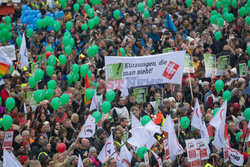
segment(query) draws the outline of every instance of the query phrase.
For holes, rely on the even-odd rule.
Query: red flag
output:
[[[161,123],[162,119],[162,114],[160,111],[158,114],[154,115],[152,119],[155,124],[157,125]]]

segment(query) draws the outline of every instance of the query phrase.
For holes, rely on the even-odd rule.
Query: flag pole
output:
[[[191,81],[190,72],[188,72],[189,83],[191,95],[191,96],[193,100],[193,93]]]
[[[243,140],[243,151],[245,151],[245,139],[248,132],[249,128],[247,128],[246,133]]]

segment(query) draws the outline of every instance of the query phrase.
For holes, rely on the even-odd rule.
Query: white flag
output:
[[[99,111],[98,100],[97,95],[95,90],[95,93],[91,103],[89,111],[90,110],[91,111],[95,109],[97,109],[97,111]]]
[[[132,112],[131,112],[132,126],[131,124],[132,128],[132,129],[138,127],[142,126],[140,121],[136,118]]]
[[[155,124],[152,120],[148,122],[145,126],[141,126],[140,128],[143,128],[151,132],[153,132],[152,135],[154,135],[156,133],[162,134],[162,132],[160,130],[160,126]]]
[[[8,151],[4,149],[3,154],[3,167],[22,167],[21,163],[18,161],[12,152],[8,152]]]
[[[25,33],[23,33],[22,41],[20,51],[21,61],[20,59],[21,63],[21,67],[23,70],[24,67],[28,67],[29,63],[28,62],[28,58],[26,44]]]
[[[170,116],[168,115],[166,118],[166,119],[162,128],[162,130],[163,130],[167,132],[168,132],[168,138],[169,148],[170,158],[171,160],[175,160],[177,154],[178,155],[179,155],[183,153],[183,149],[181,145],[179,143],[177,139],[176,134],[174,129],[174,125],[172,121]]]
[[[95,127],[96,129],[95,124],[95,118],[94,118],[90,115],[89,115],[83,127],[82,128],[80,133],[78,137],[81,138],[87,138],[92,137],[95,133]]]
[[[243,166],[244,160],[244,156],[236,150],[231,148],[227,148],[229,153],[229,158],[230,156],[231,161],[234,165],[241,166]]]
[[[154,155],[156,160],[158,161],[159,167],[163,167],[161,158],[153,151],[152,150],[153,155]]]
[[[149,167],[149,158],[148,153],[147,151],[144,155],[144,160],[147,167]]]
[[[128,167],[132,166],[131,165],[132,156],[128,149],[127,149],[126,145],[123,145],[123,142],[122,144],[123,146],[121,147],[120,154],[120,159],[123,165],[123,166]]]
[[[79,153],[78,160],[78,166],[76,167],[83,167],[83,163],[80,155]]]
[[[98,156],[98,160],[99,158],[100,162],[104,163],[104,162],[107,157],[113,155],[111,156],[115,158],[117,157],[114,157],[118,155],[112,153],[116,153],[115,152],[113,141],[113,138],[112,133],[106,142],[99,155]]]
[[[24,113],[27,114],[27,110],[25,102],[24,105]]]
[[[52,0],[48,0],[49,6],[51,8],[53,8]]]
[[[227,105],[227,101],[225,101],[219,109],[215,115],[212,119],[209,124],[210,124],[216,128],[216,130],[214,140],[214,144],[217,150],[218,150],[224,146],[225,142],[224,132],[225,126],[226,117]]]
[[[11,66],[12,64],[13,66],[13,63],[9,57],[0,49],[0,63],[3,63]]]

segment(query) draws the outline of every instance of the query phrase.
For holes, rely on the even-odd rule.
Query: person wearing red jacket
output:
[[[4,86],[4,87],[1,91],[2,104],[3,104],[4,106],[5,102],[9,96],[11,88],[11,82],[9,81],[5,83]]]

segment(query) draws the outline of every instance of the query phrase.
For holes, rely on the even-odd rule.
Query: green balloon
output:
[[[104,101],[101,107],[102,110],[104,114],[106,114],[110,111],[111,107],[111,105],[109,101]]]
[[[29,84],[31,88],[34,88],[36,85],[36,81],[34,77],[30,77],[28,81]]]
[[[53,48],[51,46],[47,46],[46,48],[46,52],[54,53],[53,52]]]
[[[96,16],[93,18],[95,22],[95,25],[98,25],[100,20],[98,16]]]
[[[89,8],[87,12],[87,14],[90,18],[94,18],[93,17],[95,13],[93,9],[91,8]]]
[[[1,118],[0,121],[0,128],[2,128],[3,123],[2,122],[3,118]]]
[[[218,20],[217,15],[212,15],[210,18],[211,25],[212,24],[217,24]]]
[[[14,67],[12,66],[10,66],[9,70],[10,72],[10,74],[11,76],[14,71]]]
[[[52,66],[48,66],[46,69],[46,71],[47,75],[51,77],[54,73],[54,68]]]
[[[148,10],[145,10],[144,12],[144,16],[146,19],[149,18],[150,14]]]
[[[250,108],[246,108],[244,112],[244,116],[247,121],[249,121],[250,119]]]
[[[95,23],[94,19],[90,19],[88,22],[88,27],[91,29],[93,29],[95,25]]]
[[[186,4],[188,8],[189,7],[192,5],[192,0],[186,0]]]
[[[239,10],[239,14],[242,18],[243,17],[246,15],[247,12],[247,9],[245,7],[241,7]]]
[[[88,49],[88,53],[91,58],[95,56],[98,52],[98,46],[97,45],[93,45]]]
[[[72,84],[73,80],[73,76],[70,74],[68,74],[67,77],[67,82],[70,86]]]
[[[0,23],[0,30],[1,30],[5,28],[5,24],[4,23]]]
[[[11,31],[12,29],[12,25],[11,24],[7,24],[6,27],[8,31]]]
[[[121,55],[121,56],[125,56],[125,49],[121,47],[119,48]]]
[[[54,24],[54,28],[57,33],[60,29],[61,27],[61,25],[59,21],[55,21]]]
[[[67,31],[67,32],[64,33],[64,36],[72,37],[71,33]]]
[[[16,42],[19,48],[21,45],[22,41],[22,37],[18,37],[16,40]]]
[[[60,3],[63,9],[65,9],[67,6],[67,1],[65,0],[60,0]]]
[[[234,15],[231,13],[229,13],[228,16],[228,18],[229,16],[228,21],[231,22],[234,20]]]
[[[49,17],[48,21],[48,25],[51,29],[54,25],[54,21],[55,22],[54,18],[50,17]]]
[[[71,30],[73,26],[72,22],[68,21],[66,24],[66,28],[69,32]]]
[[[245,19],[246,24],[249,25],[250,25],[250,16],[247,16]]]
[[[151,118],[147,115],[146,115],[142,117],[141,122],[142,126],[144,126],[149,122],[151,121]]]
[[[102,117],[101,112],[97,111],[95,111],[92,115],[93,118],[95,118],[95,121],[96,123],[100,121]]]
[[[92,8],[91,7],[88,3],[84,8],[87,14],[88,9]]]
[[[9,115],[5,115],[2,120],[2,124],[5,131],[9,130],[9,129],[12,125],[13,124],[13,120],[11,116]]]
[[[105,97],[106,95],[106,100],[110,102],[112,102],[115,98],[116,95],[114,91],[113,90],[109,90],[109,92],[108,90],[106,94]]]
[[[9,96],[5,102],[5,107],[6,107],[8,111],[10,111],[14,108],[16,103],[14,99],[15,98],[10,97]]]
[[[139,147],[137,150],[137,154],[140,159],[143,159],[144,158],[144,154],[147,153],[147,149],[144,145],[143,147]]]
[[[119,10],[115,10],[113,13],[114,18],[117,20],[120,16],[120,11]]]
[[[223,99],[226,100],[228,101],[226,102],[229,102],[231,98],[231,92],[227,90],[227,92],[226,90],[223,94]]]
[[[213,0],[207,0],[207,3],[209,7],[211,7],[213,3]]]
[[[217,31],[215,34],[215,38],[216,40],[220,40],[222,35],[220,31]]]
[[[218,21],[218,26],[221,27],[224,25],[224,19],[223,18],[219,18]]]
[[[88,29],[88,25],[84,23],[85,24],[82,24],[81,28],[83,31],[87,31]]]
[[[86,99],[89,100],[92,98],[93,98],[95,92],[94,89],[90,88],[88,88],[85,92]]]
[[[216,7],[219,9],[220,9],[222,5],[221,1],[217,1],[216,3]]]
[[[137,7],[139,12],[142,13],[145,7],[144,3],[142,2],[140,2]]]
[[[213,111],[213,116],[216,114],[219,109],[220,108],[215,108]]]
[[[241,138],[241,136],[244,134],[241,132],[237,132],[236,134],[236,138],[235,136],[237,142],[239,142]]]
[[[72,48],[75,44],[75,42],[74,38],[71,38],[69,42],[69,43]]]
[[[66,46],[70,44],[70,37],[66,35],[62,38],[64,39],[62,40],[64,45],[66,45]]]
[[[75,82],[76,83],[79,79],[79,74],[78,73],[74,73],[72,74],[73,82]]]
[[[44,73],[41,69],[37,69],[35,72],[35,79],[37,83],[39,81],[43,78],[44,74]]]
[[[74,73],[78,73],[79,71],[79,65],[75,63],[75,65],[74,63],[71,67],[72,72]]]
[[[250,46],[248,46],[248,54],[250,57]]]
[[[215,83],[215,88],[218,93],[220,93],[224,87],[224,82],[221,80],[217,80]]]
[[[58,110],[60,106],[61,103],[59,98],[57,97],[56,97],[52,99],[51,103],[52,107],[54,110]]]
[[[53,67],[54,65],[55,67],[56,61],[56,57],[53,55],[51,55],[48,59],[48,65]]]
[[[84,64],[80,67],[80,70],[81,76],[84,76],[84,78],[89,70],[89,66],[86,64]]]
[[[248,60],[248,66],[250,69],[250,60]]]
[[[50,80],[47,85],[48,85],[48,89],[50,89],[54,90],[56,88],[57,84],[55,80]]]
[[[237,0],[232,0],[231,4],[233,8],[236,8],[237,4]]]
[[[6,24],[10,24],[11,22],[11,17],[10,16],[6,16],[5,18],[5,22]]]
[[[80,8],[79,4],[74,4],[73,8],[75,12],[79,12],[78,11]]]
[[[61,54],[59,57],[59,62],[63,67],[66,63],[67,59],[65,55]]]
[[[183,129],[187,129],[189,127],[190,123],[190,119],[188,117],[184,116],[184,118],[183,116],[180,122],[181,126]]]
[[[47,89],[47,90],[45,94],[46,99],[49,100],[54,96],[54,91],[51,89]]]
[[[150,9],[152,7],[154,2],[152,1],[154,0],[149,0],[147,1],[147,5]]]
[[[38,19],[36,22],[36,27],[37,25],[38,29],[41,29],[43,24],[43,20],[42,19]]]
[[[228,8],[223,8],[222,12],[224,13],[229,12]]]
[[[78,0],[78,3],[82,6],[84,2],[84,0]]]
[[[35,99],[36,103],[39,103],[41,100],[39,95],[40,95],[41,90],[36,90],[34,93],[34,101]]]
[[[70,98],[68,94],[64,94],[60,97],[61,105],[65,106],[63,105],[66,105],[68,103]]]
[[[92,76],[92,72],[89,70],[87,73],[88,78],[91,78]]]
[[[66,46],[65,49],[65,53],[68,55],[70,55],[72,51],[72,47],[70,46]]]

